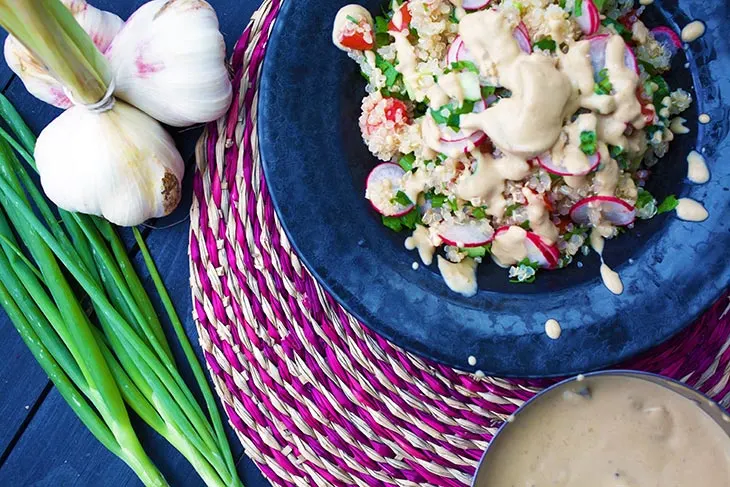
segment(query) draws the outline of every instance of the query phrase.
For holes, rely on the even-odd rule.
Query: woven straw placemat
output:
[[[275,486],[461,486],[469,484],[479,458],[501,422],[523,402],[552,381],[476,377],[413,356],[372,333],[340,307],[307,272],[291,248],[279,224],[262,173],[256,129],[258,79],[266,45],[281,2],[266,0],[238,41],[231,62],[235,75],[233,104],[226,118],[209,125],[198,146],[190,238],[191,281],[194,313],[205,355],[218,393],[246,451]],[[724,316],[728,299],[724,296],[696,323],[664,345],[621,366],[655,372],[681,379],[727,404],[730,397],[730,339],[730,317]]]

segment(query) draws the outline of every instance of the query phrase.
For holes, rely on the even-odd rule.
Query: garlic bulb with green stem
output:
[[[184,163],[171,138],[158,122],[136,108],[118,100],[110,110],[96,113],[78,105],[68,109],[46,127],[38,139],[34,153],[44,191],[52,201],[66,210],[99,215],[118,225],[132,226],[151,218],[169,214],[180,201],[180,184],[184,171]]]
[[[161,122],[178,127],[216,120],[225,113],[231,101],[232,89],[225,60],[225,42],[218,28],[218,19],[212,7],[204,0],[154,0],[143,5],[133,14],[113,41],[106,53],[113,71],[116,85],[115,95],[139,108]]]
[[[43,101],[57,107],[65,109],[71,107],[72,103],[67,96],[61,83],[51,74],[46,66],[41,62],[13,36],[9,35],[6,39],[4,46],[4,56],[8,65],[24,84],[28,92]],[[91,38],[99,51],[104,52],[109,46],[112,40],[121,29],[124,23],[122,19],[116,15],[93,7],[84,0],[62,0],[63,4],[69,9],[78,23]]]
[[[39,59],[62,85],[74,106],[63,113],[41,132],[35,148],[35,156],[43,187],[49,198],[62,209],[98,215],[120,225],[137,225],[148,219],[169,214],[179,202],[184,163],[171,138],[157,121],[138,109],[112,97],[114,86],[111,70],[106,60],[66,7],[57,0],[0,0],[0,23]]]

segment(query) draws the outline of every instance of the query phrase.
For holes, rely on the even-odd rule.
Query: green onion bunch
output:
[[[55,210],[46,201],[18,156],[34,169],[33,153],[35,137],[7,99],[0,94],[0,115],[10,130],[0,129],[0,303],[34,356],[77,416],[102,444],[126,463],[147,486],[169,485],[144,450],[130,422],[129,409],[173,445],[193,466],[207,486],[241,486],[219,413],[204,374],[140,233],[134,228],[134,234],[149,272],[205,402],[205,409],[196,400],[177,367],[160,320],[116,230],[110,223],[97,217]]]

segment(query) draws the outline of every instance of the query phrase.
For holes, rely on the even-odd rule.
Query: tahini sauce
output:
[[[730,439],[717,424],[691,401],[664,387],[641,379],[628,377],[590,377],[551,391],[519,413],[493,442],[474,487],[550,486],[573,487],[726,487],[730,484]]]
[[[692,150],[687,157],[688,167],[687,179],[690,181],[697,184],[703,184],[710,180],[710,174],[704,157],[699,152]]]
[[[341,44],[342,35],[352,23],[347,17],[351,17],[356,20],[365,19],[367,20],[368,24],[372,25],[373,21],[371,14],[362,6],[355,4],[351,4],[343,6],[337,13],[333,24],[332,37],[333,44],[340,49],[344,51],[349,51],[349,49]]]
[[[477,263],[471,258],[466,258],[458,263],[453,263],[445,259],[439,255],[437,258],[437,265],[446,285],[453,291],[467,297],[471,297],[477,293],[477,284],[476,273]]]
[[[691,22],[684,27],[681,32],[681,39],[685,42],[691,42],[697,39],[703,35],[705,31],[705,27],[704,22],[697,20]]]
[[[561,335],[562,330],[560,324],[557,320],[553,319],[548,319],[545,324],[545,331],[548,337],[556,341]]]
[[[605,240],[595,227],[590,234],[590,240],[591,246],[599,255],[601,260],[600,273],[604,286],[611,292],[616,295],[619,295],[623,293],[624,287],[619,274],[612,269],[604,262],[603,255]]]
[[[424,225],[417,225],[412,235],[405,240],[405,245],[406,249],[411,250],[417,249],[421,260],[426,265],[432,264],[435,247],[431,241],[428,230]]]
[[[676,211],[678,218],[686,221],[699,222],[706,220],[709,215],[706,209],[701,203],[689,198],[680,198]]]

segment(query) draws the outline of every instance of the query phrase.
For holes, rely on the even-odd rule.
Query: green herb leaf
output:
[[[561,9],[565,9],[566,5],[566,0],[559,0],[559,5]]]
[[[618,146],[609,146],[609,151],[611,156],[619,165],[622,169],[626,170],[630,168],[631,162],[622,147]]]
[[[442,107],[436,110],[432,109],[431,108],[430,113],[432,117],[437,124],[447,124],[449,118],[451,114],[447,107]]]
[[[486,213],[484,208],[482,207],[474,207],[472,210],[472,216],[477,219],[482,219],[486,218]]]
[[[386,86],[389,88],[393,87],[398,79],[401,75],[396,69],[394,65],[388,61],[378,54],[376,54],[376,67],[380,69],[383,73],[386,78]]]
[[[375,33],[383,33],[388,34],[388,27],[389,21],[386,17],[380,16],[376,16],[374,20],[374,29]]]
[[[353,17],[347,14],[346,19],[355,24],[359,24],[359,21]]]
[[[416,160],[414,153],[410,153],[405,155],[399,159],[398,163],[404,171],[409,172],[413,170],[413,164]]]
[[[526,230],[529,230],[530,228],[530,221],[528,220],[525,221],[519,224],[519,226]]]
[[[407,214],[400,217],[400,222],[401,220],[402,225],[412,230],[416,228],[416,224],[421,223],[421,218],[417,208],[414,208]]]
[[[494,86],[490,86],[486,85],[488,86],[481,86],[481,92],[482,98],[486,100],[489,96],[494,95],[496,89]]]
[[[668,195],[657,208],[657,214],[665,213],[675,209],[679,205],[679,200],[673,195]]]
[[[582,14],[582,0],[575,0],[574,9],[574,15],[579,18]]]
[[[479,247],[458,248],[459,252],[465,253],[469,257],[473,258],[484,257],[488,251],[486,247],[481,246]]]
[[[387,216],[383,215],[382,218],[382,223],[387,227],[396,232],[400,232],[402,230],[403,226],[400,218],[396,217]]]
[[[448,157],[447,155],[442,153],[438,153],[437,156],[439,163],[443,163]]]
[[[661,102],[665,97],[669,96],[671,91],[666,81],[661,75],[656,75],[651,77],[649,81],[654,83],[658,86],[652,94],[652,102],[656,108],[657,113],[662,105]]]
[[[568,241],[575,235],[582,235],[588,232],[588,227],[586,226],[579,225],[575,225],[572,230],[568,231],[563,235],[563,240]]]
[[[651,193],[643,188],[639,188],[638,191],[637,200],[634,206],[638,209],[641,209],[651,203],[655,201],[655,199]]]
[[[555,41],[548,36],[538,41],[534,44],[533,49],[538,49],[553,52],[555,51],[557,46]]]
[[[597,137],[595,131],[582,131],[580,135],[580,149],[586,154],[590,156],[595,155],[597,148]]]
[[[466,60],[451,62],[451,70],[454,71],[464,71],[464,70],[473,72],[479,75],[479,70],[477,66],[473,62]]]
[[[455,200],[457,199],[447,199],[446,202],[449,208],[454,212],[456,212],[458,209],[458,202]]]
[[[516,265],[520,266],[524,266],[533,268],[534,270],[538,270],[540,265],[536,262],[532,261],[528,258],[526,257]]]
[[[409,206],[413,204],[413,203],[409,197],[403,192],[399,190],[391,201],[392,203],[396,203],[403,206]]]
[[[604,68],[599,71],[596,78],[596,82],[594,86],[594,93],[601,95],[609,95],[613,88],[612,84],[609,79],[608,74],[608,68]]]
[[[508,217],[512,217],[513,215],[514,210],[523,206],[522,204],[518,203],[514,203],[512,204],[507,206],[505,210],[505,216]]]
[[[613,26],[616,32],[626,41],[632,41],[632,33],[625,26],[614,19],[606,17],[602,22],[603,25],[607,27],[609,26]]]
[[[411,36],[415,38],[416,41],[419,37],[419,35],[417,29],[414,27],[409,27],[409,32]]]
[[[430,192],[426,194],[426,200],[430,200],[432,208],[441,208],[447,199],[445,195]]]
[[[456,8],[452,8],[449,17],[450,22],[453,23],[458,24],[459,22],[459,21],[456,16]]]

